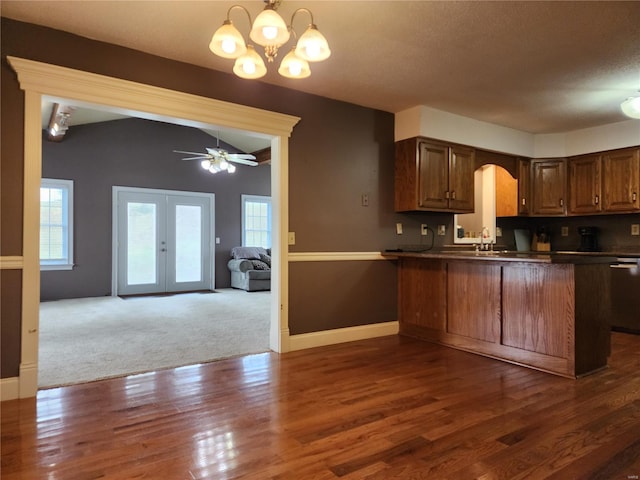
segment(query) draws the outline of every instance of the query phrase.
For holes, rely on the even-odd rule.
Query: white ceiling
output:
[[[304,7],[313,11],[315,23],[331,44],[332,56],[324,62],[311,65],[312,76],[301,81],[280,78],[274,65],[261,81],[393,113],[415,106],[422,105],[532,133],[559,133],[627,120],[618,107],[621,101],[640,90],[640,2],[486,1],[283,1],[278,11],[288,22],[294,9]],[[1,0],[1,16],[47,26],[180,61],[230,73],[233,61],[216,57],[207,48],[212,34],[222,23],[230,6],[238,2],[250,9],[253,17],[262,9],[262,1],[23,1]],[[231,19],[246,36],[249,24],[242,12],[234,10]],[[297,15],[293,26],[299,35],[309,21],[304,12]]]

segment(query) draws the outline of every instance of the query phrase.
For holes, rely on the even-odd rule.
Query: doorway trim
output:
[[[114,111],[132,113],[136,116],[200,128],[219,126],[250,132],[271,140],[271,185],[273,216],[272,234],[274,258],[279,260],[272,264],[272,290],[270,310],[270,348],[277,352],[289,351],[288,304],[288,140],[294,127],[301,118],[297,117],[134,82],[15,57],[8,56],[7,60],[16,73],[25,98],[24,111],[24,180],[21,345],[21,359],[18,385],[20,398],[36,396],[37,390],[40,280],[39,257],[39,192],[42,168],[41,104],[43,97],[54,100],[71,99],[79,105],[96,106]]]

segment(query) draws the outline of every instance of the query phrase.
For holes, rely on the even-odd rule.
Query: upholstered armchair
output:
[[[270,249],[266,249],[259,247],[234,247],[231,251],[231,258],[228,263],[228,267],[231,273],[231,285],[233,288],[242,289],[248,292],[270,290],[271,266],[271,262]]]

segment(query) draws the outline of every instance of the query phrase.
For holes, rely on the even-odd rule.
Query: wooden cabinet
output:
[[[602,209],[602,178],[601,155],[596,154],[571,158],[568,165],[569,173],[569,211],[573,214],[599,213]]]
[[[543,160],[531,160],[532,187],[532,215],[550,216],[563,215],[566,213],[566,159],[547,159]]]
[[[631,148],[604,154],[602,158],[604,174],[604,211],[611,212],[619,213],[640,211],[640,148]]]
[[[399,258],[398,313],[401,334],[569,377],[580,376],[605,367],[610,350],[609,300],[610,296],[610,270],[606,258],[600,263],[590,257],[582,263],[563,263],[492,260],[430,258],[428,254],[413,258],[408,254]]]
[[[496,265],[486,265],[476,262],[457,262],[448,264],[447,269],[447,332],[491,343],[500,343],[500,292],[501,282],[500,267]]]
[[[530,215],[531,181],[531,161],[527,159],[519,159],[518,164],[518,214],[523,216]]]
[[[429,211],[472,212],[474,208],[474,198],[473,179],[475,154],[473,148],[449,144],[418,137],[396,142],[395,177],[395,210],[399,212],[410,211]]]
[[[639,186],[640,182],[640,149],[632,148],[609,152],[573,157],[569,160],[568,166],[569,172],[569,213],[574,215],[608,213],[628,213],[640,210]]]
[[[398,297],[399,314],[404,320],[401,326],[401,333],[412,335],[416,327],[436,331],[446,331],[446,276],[443,262],[435,260],[428,262],[413,258],[401,258],[398,273],[398,290],[404,293]]]
[[[568,289],[572,284],[571,265],[538,266],[520,265],[515,266],[505,265],[503,269],[504,283],[502,293],[503,316],[502,321],[502,339],[504,345],[555,357],[568,358],[567,331],[572,322],[572,314],[574,310],[572,291]]]

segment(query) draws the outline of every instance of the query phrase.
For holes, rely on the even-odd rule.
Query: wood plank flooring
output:
[[[38,392],[37,398],[1,403],[1,479],[254,479],[377,480],[400,479],[578,479],[627,480],[640,478],[640,336],[613,333],[610,368],[575,381],[408,338],[393,336],[279,355],[269,353]]]

